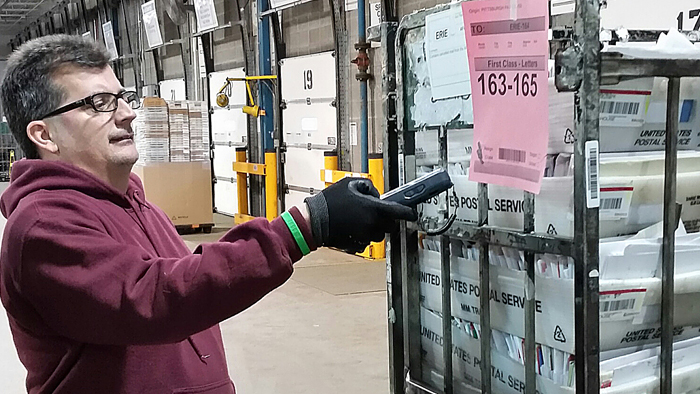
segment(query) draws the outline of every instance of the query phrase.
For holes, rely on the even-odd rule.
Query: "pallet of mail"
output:
[[[137,116],[134,122],[135,142],[140,155],[137,165],[146,165],[150,163],[175,162],[209,161],[209,126],[207,105],[203,102],[191,101],[167,101],[160,98],[146,97],[141,108],[137,110]]]
[[[190,161],[209,161],[209,153],[210,149],[209,138],[209,116],[206,102],[192,101],[188,101],[189,111],[189,126],[190,148]]]
[[[639,350],[657,346],[660,336],[660,318],[661,288],[659,267],[661,225],[655,225],[633,236],[601,240],[600,250],[600,355],[611,359],[636,354]],[[575,372],[572,355],[575,349],[573,263],[569,258],[546,254],[536,256],[535,300],[538,386],[540,392],[564,393],[573,385]],[[495,392],[521,392],[524,376],[522,365],[523,353],[525,287],[526,281],[523,251],[491,245],[489,252],[491,279],[490,299],[493,351],[493,380]],[[467,383],[476,384],[480,376],[478,367],[480,330],[479,323],[480,296],[478,263],[480,250],[471,244],[450,240],[452,315],[457,323],[453,329],[455,375],[459,370]],[[700,295],[700,234],[688,234],[681,225],[676,234],[675,319],[674,341],[679,342],[700,337],[700,308],[695,301]],[[438,373],[441,362],[441,339],[435,336],[442,332],[438,313],[441,309],[440,238],[424,237],[420,243],[419,260],[421,305],[424,309],[421,332],[424,357],[432,347],[435,357],[426,359]],[[689,368],[693,373],[679,379],[679,385],[687,384],[696,389],[700,388],[700,362],[699,358],[690,364],[679,363],[675,367],[681,374]],[[627,380],[619,377],[612,387],[626,385]],[[644,383],[648,389],[659,383],[653,379]],[[610,387],[610,382],[602,379],[605,387]],[[645,377],[654,376],[650,371]]]
[[[601,197],[600,220],[600,237],[608,237],[632,234],[662,219],[664,152],[634,152],[630,153],[609,153],[600,155],[600,185]],[[573,156],[567,152],[554,155],[549,155],[540,193],[535,198],[535,232],[568,237],[573,237]],[[449,198],[444,193],[419,206],[420,219],[426,227],[433,227],[447,213],[456,212],[457,222],[475,224],[478,216],[478,184],[468,179],[468,170],[460,164],[450,164],[448,170],[455,186],[449,193]],[[685,151],[678,154],[677,200],[682,204],[681,218],[688,232],[700,231],[700,152]],[[519,230],[523,229],[523,191],[507,187],[489,184],[489,224]],[[420,166],[417,170],[419,176],[432,170],[434,166]]]
[[[170,162],[190,162],[190,143],[189,114],[188,103],[185,101],[168,101],[169,120],[170,132]]]
[[[143,99],[143,104],[136,112],[137,116],[133,122],[133,126],[135,137],[134,139],[139,155],[138,165],[144,165],[149,163],[170,162],[170,139],[169,135],[170,131],[167,102],[162,99],[154,97],[147,97]]]

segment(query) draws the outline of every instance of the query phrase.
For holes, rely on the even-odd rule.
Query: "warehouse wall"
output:
[[[331,0],[313,0],[284,10],[280,14],[282,34],[286,45],[286,57],[294,57],[329,51],[335,49]],[[120,8],[118,13],[120,30],[116,36],[121,54],[139,52],[141,65],[140,70],[134,70],[135,63],[124,61],[122,77],[124,86],[135,86],[137,77],[145,86],[157,84],[152,52],[138,50],[148,46],[139,16],[141,0],[124,0],[129,22],[128,26]],[[357,10],[346,11],[347,45],[348,51],[341,60],[348,63],[348,79],[349,87],[347,94],[349,108],[349,122],[357,125],[357,145],[351,147],[353,169],[360,169],[360,107],[359,82],[354,78],[358,68],[349,62],[358,55],[353,45],[357,42]],[[377,46],[368,50],[370,61],[370,73],[375,77],[368,82],[369,112],[369,153],[381,152],[383,137],[383,117],[381,83],[381,67],[382,49]],[[245,65],[241,33],[237,25],[212,32],[214,51],[214,71],[241,67]],[[161,60],[164,79],[184,78],[185,74],[180,45],[169,45],[157,50]],[[237,2],[230,0],[215,0],[216,13],[220,25],[238,22]],[[178,29],[164,10],[164,0],[156,0],[164,43],[179,38]],[[403,0],[398,2],[399,17],[417,10],[432,7],[448,0]],[[87,26],[99,42],[103,42],[100,21]],[[88,11],[96,18],[96,0],[87,0]],[[243,1],[247,12],[252,10],[251,1]],[[183,34],[189,27],[184,25],[179,27]],[[367,13],[367,24],[371,22],[368,8]],[[131,49],[127,39],[131,38]]]
[[[243,67],[245,62],[240,28],[236,26],[229,27],[231,28],[220,29],[213,32],[212,37],[214,49],[214,67],[215,71],[224,70],[234,68]],[[233,23],[238,21],[238,15],[236,9],[236,2],[231,0],[226,1],[222,0],[215,0],[215,7],[219,24],[223,25],[230,22]]]
[[[381,49],[377,46],[368,50],[368,55],[370,59],[370,68],[368,72],[374,77],[368,81],[368,132],[369,136],[368,153],[381,153],[383,137],[382,122],[383,114],[381,96],[381,64],[382,54]],[[350,123],[356,123],[358,132],[357,140],[359,145],[352,147],[353,167],[358,170],[361,168],[360,125],[361,114],[360,83],[355,77],[358,71],[356,65],[350,65],[348,78],[350,82],[349,100],[350,110]],[[358,52],[354,49],[354,45],[358,40],[357,11],[350,11],[345,14],[349,38],[348,48],[349,52],[348,61],[354,59]],[[367,27],[371,23],[368,11],[366,15]]]
[[[398,12],[400,17],[407,15],[415,11],[423,9],[431,8],[437,5],[442,4],[450,3],[452,1],[446,0],[403,0],[398,2]]]
[[[282,18],[281,18],[283,29],[282,33],[287,46],[287,57],[293,57],[329,51],[334,49],[334,34],[331,15],[332,11],[329,0],[314,0],[282,11]]]
[[[168,45],[158,50],[161,58],[164,79],[184,78],[184,70],[181,55],[180,45]],[[160,19],[163,41],[167,43],[172,40],[176,40],[180,38],[178,31],[178,26],[164,13],[162,18]],[[186,26],[181,27],[183,33],[187,33]]]

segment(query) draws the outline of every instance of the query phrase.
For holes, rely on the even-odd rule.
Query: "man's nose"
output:
[[[130,104],[126,102],[123,98],[119,98],[117,102],[117,109],[115,113],[116,120],[121,123],[122,122],[129,122],[129,123],[135,119],[136,115],[135,111],[132,109]]]

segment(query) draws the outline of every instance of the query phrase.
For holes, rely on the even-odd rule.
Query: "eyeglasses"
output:
[[[123,91],[117,94],[105,92],[103,93],[98,93],[74,102],[61,107],[38,119],[43,119],[55,116],[84,106],[89,105],[97,112],[113,112],[117,110],[118,106],[118,100],[122,99],[133,109],[139,108],[140,104],[139,98],[136,92],[132,91]]]

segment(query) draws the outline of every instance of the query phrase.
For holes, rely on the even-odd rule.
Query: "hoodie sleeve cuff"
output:
[[[312,235],[310,226],[304,218],[298,208],[294,207],[288,211],[291,215],[300,231],[310,250],[313,251],[317,249],[317,246]],[[285,232],[288,237],[286,244],[290,253],[291,258],[295,262],[302,258],[303,254],[299,246],[296,242],[291,232],[280,216],[272,221],[275,227],[284,227],[284,230],[278,230]]]
[[[308,223],[303,216],[297,207],[294,207],[287,211],[291,214],[300,230],[301,230],[304,238],[311,251],[317,250],[317,246],[314,240],[311,229]]]

